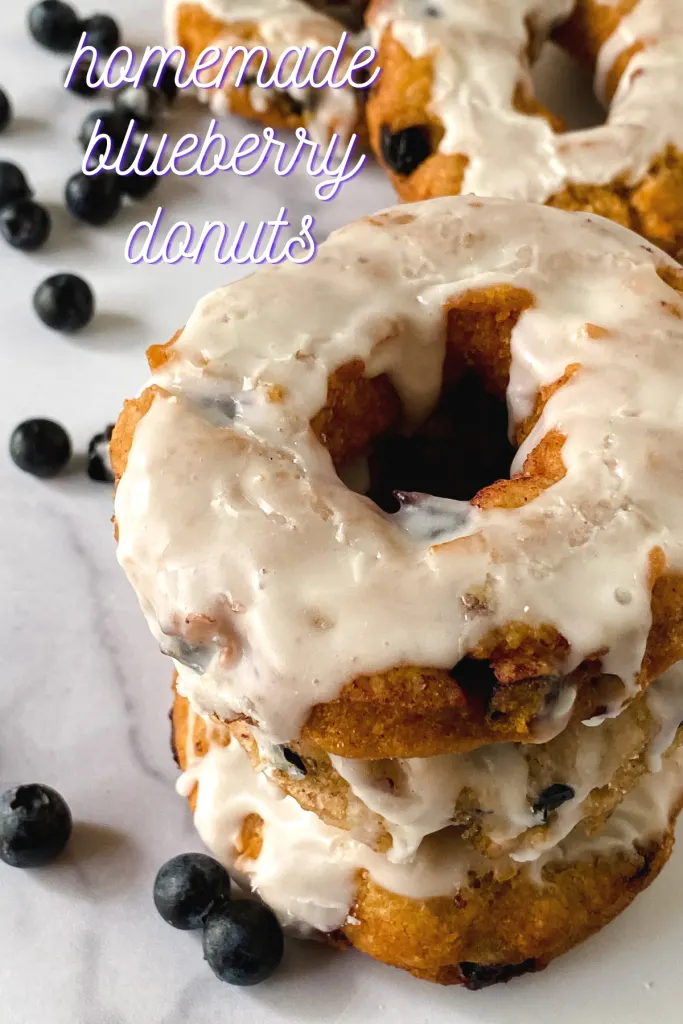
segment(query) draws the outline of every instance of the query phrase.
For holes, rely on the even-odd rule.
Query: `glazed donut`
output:
[[[368,109],[371,143],[401,196],[409,201],[464,192],[538,202],[569,209],[595,212],[633,228],[675,256],[683,250],[683,7],[678,0],[510,0],[373,0],[366,16],[383,74],[374,86]],[[534,98],[529,63],[553,28],[566,49],[594,66],[597,96],[610,104],[606,123],[601,127],[563,133],[561,123]]]
[[[617,224],[532,204],[450,197],[386,211],[335,232],[311,264],[270,267],[206,297],[170,344],[149,349],[152,385],[125,407],[112,439],[120,559],[161,648],[177,663],[180,689],[200,712],[256,724],[274,744],[305,738],[334,755],[370,759],[455,753],[499,741],[545,742],[573,720],[613,715],[683,655],[683,431],[680,381],[683,377],[683,283],[674,262]],[[401,493],[402,509],[391,514],[343,483],[379,435],[419,431],[462,379],[507,399],[511,435],[520,447],[502,477],[474,494],[458,493],[458,480],[442,478],[440,496]]]
[[[192,67],[206,47],[225,48],[229,46],[265,47],[271,56],[269,71],[289,46],[308,47],[308,66],[323,47],[337,45],[345,26],[323,12],[314,10],[301,0],[167,0],[167,37],[169,44],[181,46],[186,52],[188,63]],[[253,60],[253,78],[237,89],[234,84],[236,71],[229,74],[222,88],[198,90],[199,98],[208,103],[217,117],[230,111],[277,129],[294,129],[302,125],[316,141],[326,143],[335,132],[346,141],[355,133],[365,140],[365,92],[350,87],[315,89],[262,89],[254,82],[259,63]],[[346,68],[353,53],[352,44],[347,50],[341,69]],[[207,71],[207,83],[216,77],[216,67]]]
[[[302,740],[285,747],[273,746],[243,723],[232,723],[229,731],[248,752],[255,770],[262,770],[287,793],[331,825],[348,830],[356,838],[400,861],[411,858],[425,837],[451,824],[459,826],[465,839],[490,858],[506,854],[516,861],[533,860],[566,837],[579,821],[588,834],[595,833],[648,769],[659,765],[662,751],[683,740],[676,732],[683,719],[683,669],[677,664],[618,716],[595,727],[579,724],[570,726],[548,744],[498,744],[467,753],[426,758],[362,761],[335,757]],[[176,714],[185,714],[180,697]]]
[[[671,853],[673,825],[683,798],[683,752],[679,747],[663,756],[659,772],[643,775],[597,835],[588,835],[581,825],[530,865],[504,859],[488,860],[465,843],[456,828],[446,828],[425,840],[412,860],[400,863],[331,826],[287,796],[262,772],[255,772],[244,749],[230,737],[228,729],[199,721],[184,704],[175,717],[175,746],[183,774],[177,786],[194,807],[196,828],[211,851],[270,904],[284,924],[301,934],[321,933],[337,944],[341,938],[375,958],[432,981],[478,988],[547,966],[548,962],[597,931],[623,910],[657,875]]]

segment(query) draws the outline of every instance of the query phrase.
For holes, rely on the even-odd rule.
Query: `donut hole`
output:
[[[594,94],[592,73],[587,65],[578,62],[565,50],[550,41],[543,45],[538,59],[532,67],[532,74],[535,96],[539,103],[561,119],[565,130],[579,130],[599,126],[605,123],[607,113]]]

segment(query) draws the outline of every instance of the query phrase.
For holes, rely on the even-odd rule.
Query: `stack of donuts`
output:
[[[402,199],[409,201],[465,193],[545,203],[565,209],[598,213],[634,230],[676,257],[683,253],[683,9],[679,0],[373,0],[347,0],[168,0],[168,41],[183,46],[194,62],[205,46],[266,45],[274,62],[290,46],[308,46],[311,60],[323,46],[336,46],[344,30],[358,29],[364,14],[367,31],[348,36],[347,56],[370,37],[381,73],[370,90],[365,111],[364,92],[349,88],[317,90],[261,90],[250,79],[239,89],[232,79],[208,93],[213,109],[251,116],[277,129],[305,126],[318,138],[356,133],[364,139],[366,114],[371,146]],[[535,97],[530,67],[550,36],[594,71],[596,96],[608,107],[606,123],[587,130],[565,132],[564,123]]]
[[[298,932],[353,946],[425,979],[477,988],[539,968],[610,921],[655,878],[671,852],[673,824],[683,801],[683,439],[683,271],[633,232],[600,217],[507,200],[455,196],[392,208],[334,233],[309,265],[279,264],[205,297],[170,343],[149,348],[150,384],[125,405],[112,439],[119,558],[160,648],[174,663],[173,745],[199,833],[211,850]]]

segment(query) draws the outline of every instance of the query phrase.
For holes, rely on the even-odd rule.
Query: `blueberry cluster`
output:
[[[73,447],[69,435],[62,425],[46,418],[34,418],[22,422],[12,432],[9,444],[10,456],[17,467],[34,476],[44,479],[53,478],[65,469],[72,459]],[[110,483],[114,481],[109,452],[109,444],[114,426],[109,424],[105,430],[94,435],[89,442],[87,454],[87,475],[94,481]]]
[[[234,985],[249,986],[265,981],[280,964],[284,950],[283,933],[277,919],[270,909],[256,900],[231,900],[231,884],[229,875],[223,866],[211,857],[204,854],[189,853],[176,856],[162,866],[155,879],[153,893],[155,905],[162,918],[173,927],[183,930],[203,930],[203,946],[204,958],[220,980]]]

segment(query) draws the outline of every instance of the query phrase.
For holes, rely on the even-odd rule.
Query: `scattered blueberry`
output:
[[[110,483],[114,483],[114,475],[112,470],[109,445],[115,425],[110,424],[104,432],[93,435],[88,446],[87,474],[93,481]]]
[[[67,87],[69,91],[84,97],[92,98],[98,94],[100,88],[91,86],[88,80],[88,76],[90,69],[90,62],[87,58],[83,58],[74,69]],[[65,83],[69,69],[67,68],[64,74],[63,82]]]
[[[267,979],[280,964],[284,950],[283,932],[277,919],[269,908],[254,900],[243,900],[222,904],[210,913],[204,925],[203,944],[204,958],[219,979],[230,984],[245,986],[257,984]]]
[[[22,170],[16,165],[7,161],[0,161],[0,207],[15,200],[32,196],[32,191]]]
[[[508,981],[523,974],[536,970],[536,964],[534,958],[530,958],[518,964],[480,964],[468,962],[462,962],[458,965],[463,976],[463,983],[466,988],[473,991],[488,987],[494,984]]]
[[[54,860],[64,848],[69,839],[72,829],[72,817],[68,806],[60,794],[48,786],[37,784],[31,784],[16,787],[0,795],[0,859],[14,867],[26,868],[42,866]]]
[[[0,88],[0,133],[2,133],[8,126],[12,118],[12,109],[10,101],[6,93]]]
[[[217,905],[229,900],[231,884],[229,874],[220,863],[208,855],[197,853],[186,853],[172,858],[161,867],[155,879],[153,892],[155,905],[164,921],[176,928],[184,930],[198,929],[202,927],[210,911]]]
[[[24,251],[33,251],[41,247],[46,241],[49,236],[51,228],[51,219],[47,209],[28,198],[13,201],[0,208],[0,233],[11,246]]]
[[[13,461],[20,469],[44,480],[56,476],[69,462],[72,451],[71,443],[68,435],[61,425],[50,420],[37,418],[24,421],[15,428],[10,438],[10,454]],[[3,829],[0,823],[0,834]]]
[[[121,205],[121,190],[119,177],[114,172],[102,172],[90,176],[78,171],[68,179],[65,191],[65,199],[67,208],[74,217],[94,226],[100,226],[111,220],[119,210]]]
[[[43,323],[55,330],[66,332],[74,332],[83,328],[91,321],[94,313],[94,298],[91,288],[81,277],[68,273],[60,273],[48,278],[39,285],[33,297],[34,309]]]
[[[99,133],[110,137],[112,141],[112,148],[118,150],[123,143],[129,126],[129,119],[114,111],[103,109],[98,109],[87,115],[81,126],[78,137],[83,149],[87,149],[98,121],[101,122],[98,129]]]
[[[121,34],[118,24],[111,16],[104,14],[96,14],[83,20],[80,25],[80,31],[87,33],[87,43],[93,46],[101,55],[110,56],[120,43]]]
[[[547,822],[549,813],[557,809],[566,802],[574,798],[575,792],[571,786],[564,784],[553,784],[542,791],[533,806],[533,810],[535,814],[541,814],[543,817],[543,823]]]
[[[134,119],[141,130],[148,130],[154,126],[158,117],[162,112],[166,103],[165,95],[162,90],[146,84],[138,88],[131,86],[116,90],[114,96],[114,109],[127,122]]]
[[[28,27],[35,40],[41,45],[55,52],[63,53],[75,50],[81,35],[81,29],[79,19],[71,6],[61,0],[42,0],[30,9],[28,15]]]
[[[156,81],[160,66],[159,61],[150,65],[145,69],[144,78],[145,82],[160,89],[165,96],[168,103],[173,103],[178,93],[178,87],[176,81],[176,75],[177,69],[173,64],[165,63],[160,77],[158,82]]]
[[[130,174],[118,176],[119,184],[122,192],[132,199],[141,200],[147,197],[157,186],[161,180],[160,176],[154,173],[139,173],[135,171]],[[151,167],[154,160],[154,153],[146,149],[137,162],[140,171],[148,171]],[[126,170],[137,157],[138,150],[135,146],[135,151],[131,153],[129,160],[127,153],[123,157],[120,165],[122,170]]]
[[[412,174],[431,154],[431,144],[429,130],[426,126],[414,125],[393,133],[385,124],[381,130],[381,147],[382,157],[391,170],[398,174],[406,176]]]

